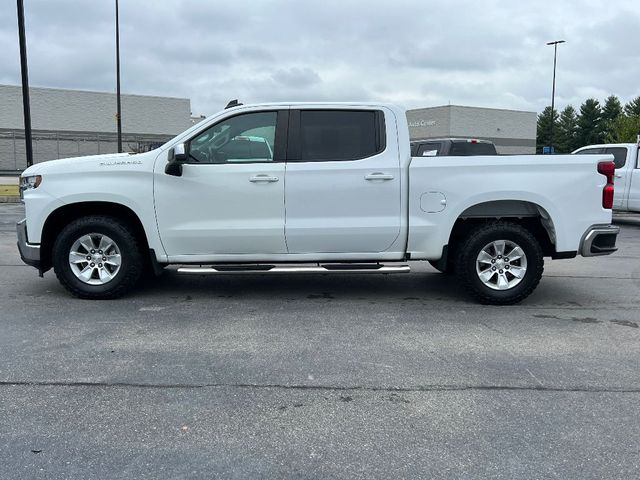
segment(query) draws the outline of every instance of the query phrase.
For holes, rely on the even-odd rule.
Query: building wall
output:
[[[116,132],[116,95],[112,93],[44,88],[30,88],[30,95],[32,126],[33,130],[112,132]],[[174,98],[123,94],[121,98],[122,114],[122,131],[128,133],[151,134],[167,134],[174,135],[187,129],[191,124],[190,100],[185,98]],[[20,86],[0,85],[0,129],[23,129],[22,95]]]
[[[504,154],[535,154],[535,147],[537,114],[534,112],[481,108],[451,105],[447,106],[411,110],[407,112],[410,128],[411,139],[445,137],[467,137],[485,139],[494,142],[499,153]]]
[[[34,162],[83,155],[117,152],[116,123],[116,97],[115,93],[41,88],[30,88],[30,96],[34,149]],[[192,126],[190,100],[185,98],[177,98],[123,94],[121,98],[122,114],[123,148],[127,150],[137,150],[163,143],[170,138]],[[0,170],[23,170],[26,166],[23,125],[22,89],[18,86],[0,85]]]

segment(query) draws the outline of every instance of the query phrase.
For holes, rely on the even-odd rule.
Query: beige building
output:
[[[30,95],[33,137],[34,162],[84,155],[117,152],[116,122],[116,97],[114,93],[31,87]],[[122,112],[123,150],[128,151],[140,151],[159,145],[193,125],[189,99],[122,94],[121,98]],[[0,85],[0,171],[10,172],[23,170],[26,166],[23,125],[22,89],[18,86]]]
[[[407,116],[411,139],[445,138],[450,137],[475,138],[489,140],[495,144],[499,154],[534,154],[536,146],[536,130],[537,114],[534,112],[449,105],[435,107],[407,110]]]

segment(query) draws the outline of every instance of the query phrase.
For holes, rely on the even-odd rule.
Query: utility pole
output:
[[[565,43],[565,40],[558,40],[556,41],[548,42],[547,45],[554,45],[554,54],[553,77],[552,95],[551,110],[550,115],[551,115],[550,138],[550,153],[553,153],[554,150],[553,145],[554,123],[555,94],[556,76],[557,50],[558,44]]]
[[[17,6],[18,28],[20,51],[22,87],[24,126],[27,168],[33,164],[32,134],[31,125],[30,102],[26,43],[25,24],[23,0],[17,0]]]
[[[117,83],[116,87],[117,107],[116,124],[117,122],[117,149],[120,154],[122,151],[122,129],[121,106],[120,74],[120,59],[119,36],[119,9],[118,0],[115,0],[115,18],[116,26],[115,24],[116,34],[116,71]]]

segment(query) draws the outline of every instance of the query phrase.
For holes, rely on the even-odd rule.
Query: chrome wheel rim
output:
[[[476,264],[476,271],[479,278],[484,285],[494,290],[508,290],[518,285],[525,276],[527,269],[527,260],[526,255],[521,247],[514,242],[509,240],[496,240],[485,245],[481,250],[477,257]]]
[[[121,254],[118,245],[109,237],[105,235],[97,233],[91,233],[82,236],[75,241],[72,246],[69,253],[69,263],[71,270],[78,279],[82,282],[89,285],[103,285],[111,281],[119,273],[121,266]]]

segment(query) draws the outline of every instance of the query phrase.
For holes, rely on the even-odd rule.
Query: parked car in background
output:
[[[614,210],[634,212],[640,212],[640,172],[639,143],[635,144],[603,144],[586,146],[574,151],[573,154],[610,154],[614,156],[615,170],[615,177]]]
[[[495,146],[491,141],[476,139],[454,138],[443,138],[439,139],[411,140],[411,154],[414,157],[443,156],[465,156],[488,155],[498,155]]]

